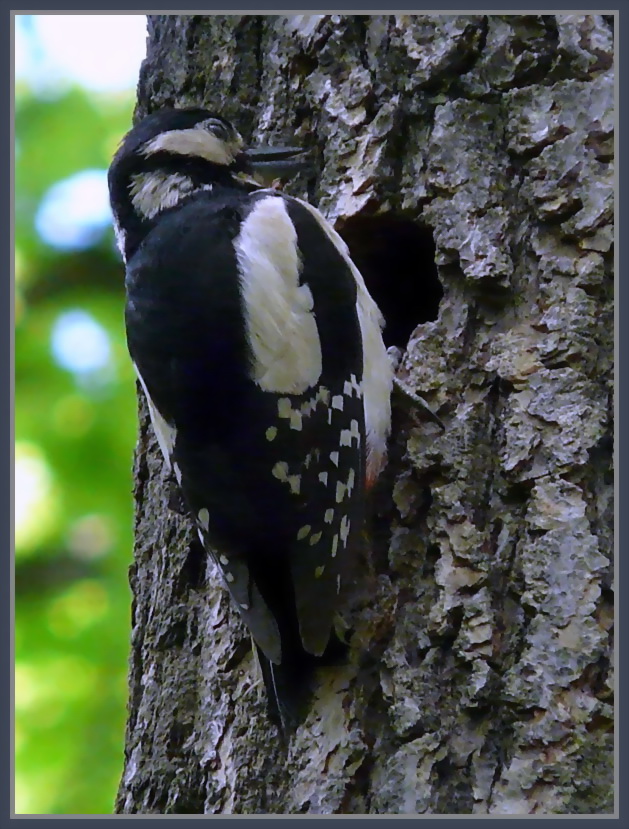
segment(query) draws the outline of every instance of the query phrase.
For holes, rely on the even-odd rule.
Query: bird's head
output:
[[[190,109],[163,109],[144,118],[127,133],[113,159],[108,176],[111,203],[121,252],[125,255],[124,236],[130,231],[152,222],[161,212],[175,207],[198,191],[228,188],[250,191],[266,185],[272,180],[293,175],[305,166],[307,154],[299,147],[270,147],[246,148],[240,134],[228,120],[204,109]]]

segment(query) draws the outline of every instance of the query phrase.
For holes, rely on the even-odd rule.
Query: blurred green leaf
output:
[[[135,380],[126,349],[123,326],[123,269],[114,251],[111,234],[92,248],[76,253],[59,252],[38,238],[33,219],[43,196],[54,183],[86,168],[106,169],[117,144],[131,122],[133,95],[88,95],[77,87],[52,100],[36,99],[22,86],[16,95],[16,174],[15,229],[16,257],[15,408],[16,474],[23,484],[21,521],[35,530],[24,534],[16,550],[16,809],[18,813],[88,814],[111,813],[122,767],[130,620],[130,597],[127,574],[132,551],[132,456],[136,433]],[[89,384],[56,363],[50,346],[53,328],[60,315],[72,308],[87,311],[106,331],[111,344],[111,358],[101,384]],[[37,501],[39,483],[46,498]]]

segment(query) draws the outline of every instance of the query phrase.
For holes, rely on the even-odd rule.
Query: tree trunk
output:
[[[136,543],[131,579],[134,600],[126,763],[116,809],[121,813],[611,813],[614,807],[611,667],[613,527],[612,463],[613,247],[613,18],[606,16],[500,16],[496,15],[150,16],[148,54],[140,75],[138,115],[166,106],[205,105],[235,122],[247,140],[301,143],[318,152],[317,172],[286,189],[315,203],[342,233],[388,319],[387,342],[404,350],[397,375],[440,413],[445,429],[397,405],[387,471],[374,498],[365,552],[340,598],[350,649],[347,665],[323,670],[309,717],[284,751],[266,715],[264,693],[247,634],[186,518],[169,509],[167,481],[143,401],[135,469]]]

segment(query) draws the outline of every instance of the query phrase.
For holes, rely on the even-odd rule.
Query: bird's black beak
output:
[[[309,157],[308,151],[298,147],[259,147],[248,149],[245,153],[247,163],[253,173],[266,182],[271,182],[277,179],[284,179],[292,177],[308,167]]]

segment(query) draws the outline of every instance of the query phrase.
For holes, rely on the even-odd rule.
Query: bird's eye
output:
[[[216,119],[208,119],[203,125],[207,130],[211,132],[219,139],[225,142],[229,141],[232,137],[228,126]]]

